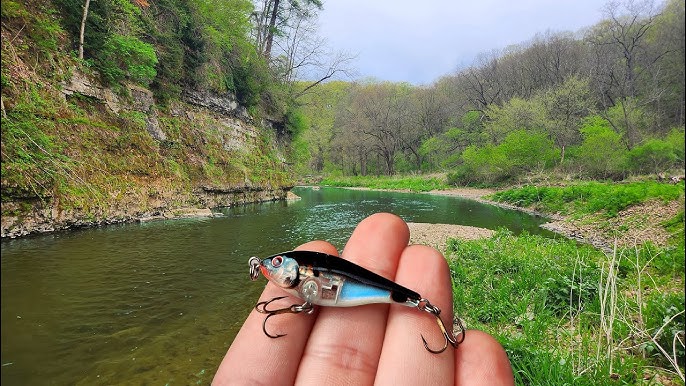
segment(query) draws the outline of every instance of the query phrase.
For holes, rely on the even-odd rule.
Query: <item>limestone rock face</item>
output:
[[[244,180],[230,186],[212,186],[199,182],[191,182],[191,186],[186,188],[161,188],[152,180],[143,184],[151,184],[132,188],[150,192],[143,196],[123,194],[122,198],[92,205],[88,208],[74,207],[67,209],[57,201],[57,197],[39,197],[33,194],[14,194],[14,199],[3,202],[3,215],[1,221],[1,237],[13,238],[31,234],[118,223],[195,216],[208,216],[214,213],[209,209],[263,201],[285,200],[290,186],[272,186],[268,182],[263,185],[252,183],[245,172]],[[90,75],[74,70],[70,79],[60,84],[60,89],[65,98],[75,95],[84,96],[91,99],[90,103],[101,104],[112,113],[138,112],[144,114],[146,121],[145,127],[150,136],[161,144],[169,139],[159,117],[178,117],[182,121],[202,122],[203,130],[196,132],[200,144],[207,140],[202,135],[219,135],[222,150],[231,154],[249,154],[264,146],[261,130],[257,127],[245,108],[239,104],[235,96],[229,93],[221,95],[207,91],[183,90],[181,101],[173,101],[163,110],[158,111],[153,92],[145,88],[131,84],[127,85],[124,93],[118,94],[101,84]],[[279,160],[285,161],[276,144],[272,144]]]
[[[72,76],[69,81],[61,83],[62,93],[66,96],[77,94],[93,98],[100,101],[112,112],[117,113],[124,111],[137,111],[146,114],[146,126],[147,130],[153,138],[159,142],[166,140],[166,136],[160,127],[156,110],[154,97],[152,91],[132,84],[127,85],[128,90],[130,95],[130,99],[125,99],[119,96],[110,89],[102,86],[98,82],[82,72],[74,71]]]
[[[122,110],[121,103],[118,96],[110,89],[102,86],[96,81],[87,75],[78,71],[74,71],[72,76],[68,82],[64,82],[61,84],[62,88],[62,92],[65,96],[76,93],[99,100],[107,106],[112,111],[116,113]]]
[[[221,95],[205,90],[184,90],[183,95],[184,101],[199,106],[201,106],[216,112],[222,114],[236,117],[247,122],[251,122],[252,120],[245,108],[239,104],[235,96],[235,95],[228,93]]]

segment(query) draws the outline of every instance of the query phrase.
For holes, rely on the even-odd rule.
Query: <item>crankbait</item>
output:
[[[425,339],[421,336],[425,348],[432,353],[442,353],[450,343],[454,348],[464,340],[465,330],[458,318],[459,334],[459,341],[447,330],[440,317],[441,310],[415,292],[351,262],[341,258],[323,253],[310,251],[288,251],[262,259],[253,256],[249,260],[251,281],[257,280],[261,271],[266,278],[292,295],[304,300],[304,304],[296,304],[280,309],[267,309],[271,302],[287,297],[282,296],[258,303],[254,308],[259,312],[267,315],[263,322],[263,333],[272,338],[278,338],[286,334],[271,335],[266,328],[266,322],[272,316],[284,313],[312,313],[314,305],[340,307],[349,307],[377,303],[394,303],[416,308],[434,315],[445,339],[445,345],[439,350],[430,349]]]

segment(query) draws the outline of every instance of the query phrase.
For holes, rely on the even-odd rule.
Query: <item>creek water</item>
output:
[[[265,280],[249,281],[247,260],[251,255],[264,256],[290,249],[313,238],[331,241],[340,250],[358,222],[370,214],[383,211],[395,213],[407,221],[458,224],[494,229],[505,227],[515,232],[546,233],[539,226],[545,219],[460,198],[433,195],[326,188],[295,188],[293,192],[302,197],[299,201],[255,204],[219,210],[223,217],[173,220],[102,227],[3,241],[1,245],[1,363],[2,385],[183,384],[209,384],[227,349],[265,286]]]

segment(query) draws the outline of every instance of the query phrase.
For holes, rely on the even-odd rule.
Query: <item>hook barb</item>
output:
[[[426,350],[434,354],[442,353],[447,348],[449,344],[454,348],[464,341],[465,334],[465,330],[464,326],[459,318],[457,319],[459,330],[459,340],[447,331],[446,327],[440,316],[441,311],[438,307],[433,305],[426,299],[420,299],[417,305],[418,309],[425,311],[435,316],[438,325],[444,338],[444,343],[443,347],[437,350],[431,349],[423,335],[420,335],[424,346]]]
[[[273,335],[268,332],[266,326],[267,320],[272,316],[285,313],[293,313],[295,314],[303,312],[311,313],[313,310],[313,304],[306,302],[303,304],[296,304],[286,307],[272,310],[267,308],[274,301],[286,298],[288,296],[279,296],[267,301],[260,302],[255,305],[254,309],[260,313],[267,314],[262,324],[262,328],[265,335],[273,339],[285,336],[288,334],[279,334]]]
[[[264,334],[270,338],[274,339],[288,335],[286,334],[280,334],[272,335],[268,332],[266,328],[266,324],[268,319],[276,314],[271,313],[267,315],[263,321],[262,326],[262,327]]]

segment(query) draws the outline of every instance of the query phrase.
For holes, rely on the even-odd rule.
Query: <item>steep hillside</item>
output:
[[[101,75],[70,54],[68,34],[62,30],[60,17],[49,4],[24,4],[2,2],[2,238],[87,225],[128,221],[155,216],[173,216],[183,209],[228,206],[240,203],[284,198],[291,183],[284,153],[288,141],[281,123],[255,118],[236,99],[235,94],[199,87],[182,87],[176,98],[166,98],[163,104],[149,88],[126,80],[104,87]],[[38,12],[27,12],[33,5]]]

